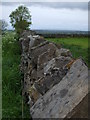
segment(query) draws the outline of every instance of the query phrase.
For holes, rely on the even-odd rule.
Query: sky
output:
[[[19,5],[24,5],[29,8],[30,13],[32,16],[32,22],[31,29],[35,29],[52,30],[75,30],[84,31],[88,31],[88,2],[10,2],[6,1],[5,2],[3,1],[1,5],[0,3],[0,8],[2,8],[2,19],[3,19],[8,22],[9,26],[8,25],[8,29],[12,29],[12,26],[11,26],[9,17],[10,13],[16,9]],[[1,12],[0,15],[1,17]]]

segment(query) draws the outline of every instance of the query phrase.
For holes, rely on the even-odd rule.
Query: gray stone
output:
[[[43,96],[37,100],[35,104],[34,104],[30,110],[30,111],[32,118],[66,118],[69,113],[77,106],[79,105],[82,100],[88,93],[88,69],[86,65],[85,65],[81,59],[79,59],[74,62],[66,76],[56,85],[51,89]],[[74,111],[74,115],[76,112],[77,111]]]
[[[60,55],[63,56],[68,57],[68,56],[72,57],[72,55],[69,49],[67,49],[61,48],[60,51]]]
[[[38,57],[44,53],[49,50],[53,52],[53,53],[50,54],[54,54],[53,50],[54,52],[56,50],[56,46],[53,44],[50,43],[48,44],[49,43],[45,44],[42,46],[37,47],[37,49],[31,50],[30,55],[32,59],[32,62],[33,60],[34,64],[37,64],[38,58]]]
[[[29,36],[28,36],[30,40],[29,45],[29,49],[31,49],[31,48],[36,46],[45,41],[44,38],[36,35],[33,36],[31,35]]]
[[[41,94],[44,94],[49,90],[55,85],[59,83],[66,74],[68,71],[68,69],[64,67],[70,62],[71,62],[72,59],[70,57],[66,57],[62,56],[60,57],[54,58],[47,63],[45,67],[44,65],[41,70],[40,68],[37,72],[37,76],[40,78],[43,77],[43,79],[41,79],[35,82],[35,87],[36,85],[37,91],[38,89]]]

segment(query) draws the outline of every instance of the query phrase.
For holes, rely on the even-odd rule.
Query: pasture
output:
[[[88,64],[89,68],[90,68],[89,62],[88,59],[89,55],[88,54],[88,48],[89,50],[88,43],[88,37],[73,37],[69,38],[45,38],[49,41],[54,42],[58,44],[62,44],[60,45],[65,48],[70,49],[70,51],[71,51],[74,58],[77,58],[82,57],[87,64]]]

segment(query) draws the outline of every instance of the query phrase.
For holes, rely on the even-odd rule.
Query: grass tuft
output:
[[[20,56],[21,56],[19,43],[18,42],[15,38],[15,33],[11,32],[10,32],[6,33],[6,34],[2,36],[2,109],[3,107],[2,111],[2,115],[3,119],[6,118],[22,118],[22,101],[21,88],[22,88],[21,84],[21,80],[22,78],[21,73],[19,68],[20,62]],[[30,118],[29,109],[30,108],[24,105],[24,110],[25,108],[24,115],[23,117],[28,118]]]

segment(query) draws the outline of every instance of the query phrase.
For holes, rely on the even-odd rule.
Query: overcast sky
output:
[[[2,15],[2,19],[4,19],[8,22],[9,26],[9,27],[7,28],[12,29],[11,24],[10,26],[10,21],[9,16],[12,11],[16,9],[19,5],[23,4],[28,7],[30,12],[31,12],[32,18],[32,23],[33,23],[31,27],[33,29],[42,29],[59,30],[76,30],[87,31],[88,29],[88,2],[30,2],[26,3],[10,2],[2,2],[2,5],[1,4],[0,7],[2,6]]]

